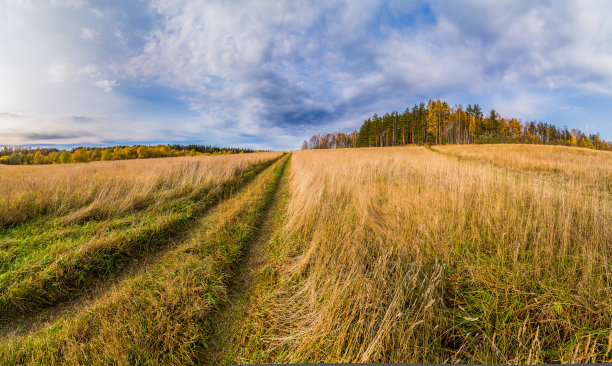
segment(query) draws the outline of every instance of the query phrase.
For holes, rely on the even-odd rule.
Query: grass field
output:
[[[518,145],[454,146],[317,150],[210,157],[177,158],[58,166],[0,168],[0,329],[0,364],[236,364],[314,362],[394,362],[523,364],[612,362],[612,153],[576,148]]]

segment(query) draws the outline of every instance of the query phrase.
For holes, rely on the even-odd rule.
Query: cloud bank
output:
[[[2,11],[1,46],[0,144],[39,143],[87,143],[155,141],[164,142],[180,141],[273,148],[295,148],[311,133],[358,128],[364,118],[373,113],[404,108],[428,98],[445,98],[452,103],[478,103],[486,108],[494,107],[503,114],[581,128],[590,133],[600,132],[604,138],[612,139],[612,102],[612,24],[606,17],[612,13],[612,3],[606,1],[576,2],[478,1],[441,2],[365,1],[268,1],[246,2],[176,0],[141,2],[54,1],[46,3],[10,0]]]

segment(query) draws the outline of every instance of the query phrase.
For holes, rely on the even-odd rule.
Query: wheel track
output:
[[[215,326],[211,337],[210,348],[205,356],[205,364],[216,365],[227,363],[232,356],[233,350],[229,349],[231,338],[239,329],[240,321],[249,302],[250,296],[256,285],[255,273],[265,265],[264,247],[272,238],[277,225],[277,221],[275,216],[280,208],[280,195],[287,170],[288,161],[279,177],[272,197],[265,209],[261,224],[258,229],[253,243],[245,249],[242,258],[228,284],[228,295],[226,300],[215,315],[213,322]]]
[[[162,255],[186,240],[202,218],[214,212],[219,204],[240,191],[264,171],[286,155],[282,155],[276,158],[261,164],[248,171],[243,175],[226,183],[205,207],[191,216],[184,222],[179,222],[179,227],[169,229],[170,236],[161,240],[157,245],[134,254],[128,252],[124,258],[125,263],[119,263],[116,270],[97,275],[95,273],[90,276],[89,281],[76,292],[67,297],[61,297],[49,304],[41,304],[34,308],[19,312],[19,308],[13,304],[8,304],[9,308],[3,308],[0,312],[0,337],[23,335],[30,333],[47,325],[62,316],[74,313],[105,294],[116,285],[133,276],[147,271]],[[7,317],[1,313],[13,310],[15,316]],[[203,199],[211,200],[210,196]]]

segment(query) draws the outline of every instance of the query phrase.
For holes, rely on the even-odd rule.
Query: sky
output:
[[[612,140],[612,1],[327,1],[103,0],[0,0],[0,145],[90,145],[185,143],[270,149],[294,149],[315,133],[356,130],[369,115],[402,110],[422,101],[441,98],[453,105],[479,104],[485,112],[494,107],[502,116],[553,123]]]

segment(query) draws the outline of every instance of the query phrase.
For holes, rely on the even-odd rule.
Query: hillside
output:
[[[362,148],[187,157],[40,166],[0,166],[0,364],[233,364],[319,362],[372,362],[513,364],[611,362],[612,354],[612,152],[573,147],[512,144]]]
[[[533,121],[523,121],[516,118],[501,117],[493,108],[486,117],[478,104],[466,106],[465,110],[461,104],[451,107],[447,102],[437,99],[408,108],[402,113],[395,111],[380,116],[376,113],[364,121],[359,130],[347,134],[342,132],[319,134],[314,135],[302,144],[302,149],[314,149],[397,146],[416,145],[517,143],[546,145],[577,146],[591,149],[612,151],[612,143],[601,138],[599,133],[587,135],[578,128],[558,127],[553,124]]]

